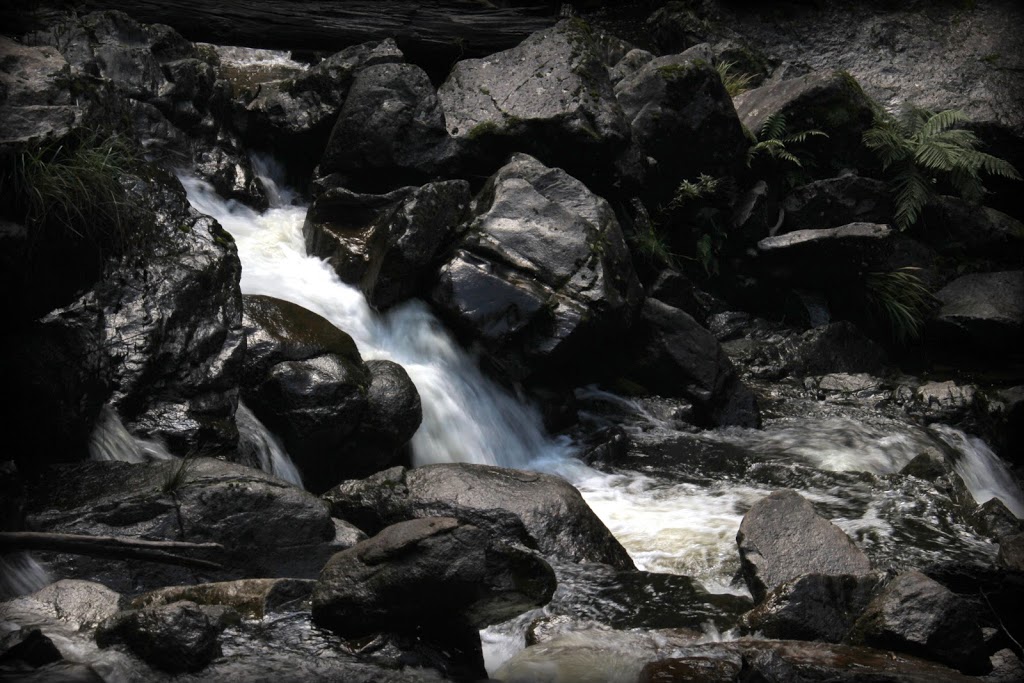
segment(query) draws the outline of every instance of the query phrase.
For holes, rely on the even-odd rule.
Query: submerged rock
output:
[[[982,633],[966,605],[957,595],[918,571],[907,571],[893,579],[868,606],[850,634],[851,641],[875,647],[903,651],[950,665],[968,673],[983,673],[990,669]]]
[[[632,568],[633,564],[625,550],[591,510],[574,487],[560,477],[491,466],[466,464],[436,464],[409,470],[393,468],[363,480],[345,482],[324,494],[334,515],[352,522],[367,532],[373,533],[388,525],[409,519],[438,516],[453,517],[484,530],[491,535],[506,542],[527,544],[554,558],[578,562],[599,562],[622,568]]]
[[[495,364],[510,378],[522,379],[557,366],[563,374],[600,354],[608,340],[616,338],[631,322],[642,293],[621,230],[610,205],[560,169],[549,168],[532,157],[517,153],[487,184],[474,201],[469,228],[442,269],[430,300],[455,328],[481,344]]]
[[[743,577],[756,602],[763,602],[768,592],[785,582],[807,574],[863,576],[871,571],[871,564],[867,557],[842,530],[816,513],[812,505],[795,491],[784,490],[775,492],[755,504],[744,516],[737,534]]]

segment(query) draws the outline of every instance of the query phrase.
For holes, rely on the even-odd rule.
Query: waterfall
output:
[[[134,437],[126,429],[114,409],[104,405],[90,438],[89,451],[92,459],[98,461],[121,461],[135,463],[142,463],[170,459],[174,457],[161,442]]]
[[[385,359],[402,364],[420,393],[424,418],[412,441],[414,463],[465,462],[525,468],[538,457],[559,459],[569,452],[569,443],[547,437],[538,410],[520,401],[483,374],[472,357],[459,346],[422,301],[408,301],[383,314],[376,313],[357,289],[342,282],[325,261],[306,255],[302,229],[307,207],[280,203],[261,214],[245,206],[220,198],[208,183],[186,176],[179,177],[194,208],[217,219],[235,238],[242,265],[241,290],[246,294],[261,294],[291,301],[326,318],[353,338],[364,360]],[[269,178],[265,183],[275,188],[270,194],[285,202],[291,197]],[[265,161],[257,165],[266,171]]]
[[[303,487],[300,473],[289,456],[280,440],[265,427],[240,399],[236,412],[236,421],[239,432],[239,451],[252,454],[260,469],[299,487]]]
[[[1007,467],[982,439],[945,425],[933,425],[929,428],[945,443],[957,453],[953,464],[954,470],[960,477],[977,503],[982,504],[993,498],[998,498],[1017,518],[1024,519],[1024,494]]]
[[[22,552],[16,552],[7,554],[0,554],[0,601],[35,592],[48,585],[51,580],[45,569],[28,553]]]

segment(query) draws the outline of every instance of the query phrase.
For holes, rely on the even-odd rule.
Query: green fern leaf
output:
[[[928,138],[957,127],[969,121],[968,117],[960,110],[947,110],[933,114],[920,109],[921,114],[928,117],[921,125],[919,129],[922,136]]]

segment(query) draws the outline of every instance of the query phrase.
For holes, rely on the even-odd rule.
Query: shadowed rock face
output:
[[[97,630],[96,639],[101,648],[123,643],[135,654],[154,667],[172,673],[194,672],[203,668],[221,653],[218,636],[224,625],[218,622],[217,613],[213,608],[200,606],[188,601],[180,601],[171,604],[121,612],[102,623]]]
[[[932,326],[936,333],[953,342],[967,342],[978,348],[994,350],[1018,348],[1024,339],[1024,271],[1008,271],[992,273],[979,273],[962,276],[949,284],[937,293],[936,297],[942,305]]]
[[[474,525],[507,542],[524,543],[552,557],[577,562],[599,562],[622,568],[634,568],[627,553],[590,509],[577,490],[564,480],[555,476],[482,465],[458,464],[426,465],[413,470],[394,468],[360,481],[344,482],[324,495],[335,515],[353,522],[370,533],[400,521],[429,516],[450,516]]]
[[[789,490],[775,492],[754,505],[743,518],[737,536],[743,576],[756,601],[761,602],[768,592],[780,584],[805,574],[850,575],[862,575],[871,571],[870,561],[843,531],[816,513],[812,505],[796,492]]]

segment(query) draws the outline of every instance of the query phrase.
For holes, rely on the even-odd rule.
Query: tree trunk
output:
[[[216,543],[194,543],[170,541],[158,541],[138,539],[39,532],[0,532],[0,553],[18,551],[50,551],[120,559],[138,559],[198,568],[220,570],[222,566],[211,561],[178,555],[168,551],[209,550],[223,551],[223,546]]]

